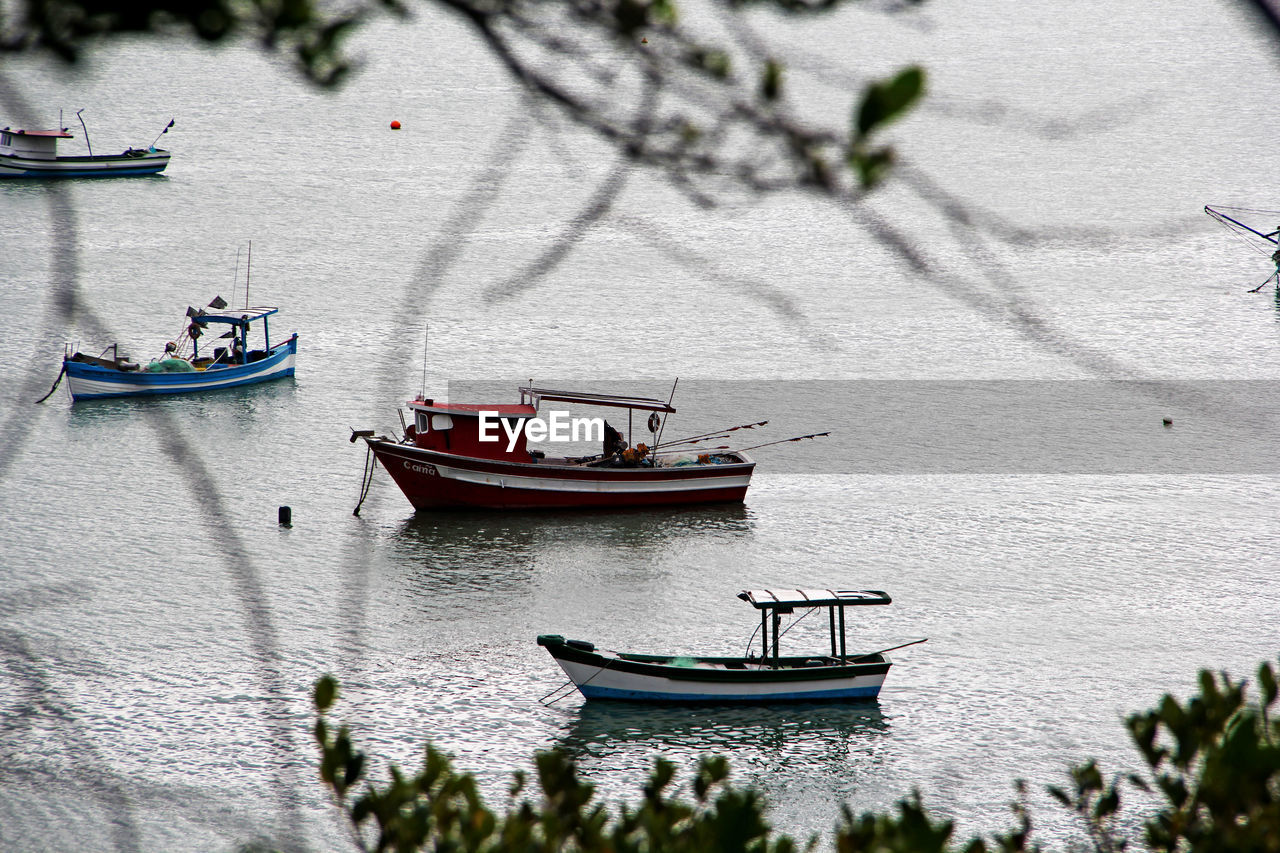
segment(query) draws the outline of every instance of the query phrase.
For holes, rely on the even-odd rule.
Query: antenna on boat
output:
[[[170,121],[155,139],[151,144],[150,148],[154,149],[155,145],[158,141],[162,135],[166,134],[168,130],[174,126],[174,121],[172,118]]]
[[[422,381],[419,399],[426,401],[425,388],[427,373],[428,343],[429,343],[429,328],[428,324],[424,323],[424,349],[423,366]]]
[[[87,128],[81,115],[83,108],[76,112],[77,117],[82,125],[85,136],[86,145],[88,145],[89,155],[93,156]]]
[[[248,249],[246,261],[246,273],[245,296],[245,308],[249,308],[249,295],[250,273],[251,263],[252,241],[250,240],[248,244]]]

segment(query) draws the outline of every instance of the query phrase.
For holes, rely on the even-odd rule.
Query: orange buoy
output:
[[[397,120],[393,120],[390,124],[390,128],[397,130],[401,128],[401,123]]]

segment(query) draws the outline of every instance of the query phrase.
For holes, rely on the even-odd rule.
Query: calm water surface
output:
[[[424,14],[410,25],[375,24],[355,43],[366,65],[343,92],[317,95],[248,47],[212,52],[163,43],[117,45],[74,73],[29,58],[0,65],[0,123],[45,126],[85,106],[95,149],[144,144],[173,116],[171,168],[157,179],[0,186],[0,423],[0,849],[230,850],[254,838],[312,849],[341,849],[341,830],[315,779],[308,692],[319,674],[336,673],[360,744],[377,757],[412,766],[428,738],[477,774],[494,804],[536,749],[565,748],[608,800],[631,797],[659,754],[690,768],[701,754],[729,754],[738,779],[764,789],[777,827],[798,835],[828,831],[841,807],[883,809],[914,788],[964,835],[1006,828],[1014,779],[1027,778],[1040,840],[1061,843],[1078,830],[1041,792],[1073,762],[1094,756],[1114,770],[1136,766],[1121,721],[1169,692],[1188,694],[1202,666],[1244,675],[1275,654],[1280,487],[1268,460],[1274,417],[1265,398],[1245,421],[1191,402],[1164,431],[1158,406],[1123,438],[1167,450],[1170,466],[1102,474],[1069,470],[813,471],[824,453],[881,453],[840,425],[886,421],[851,391],[814,413],[772,410],[768,393],[739,408],[740,379],[782,388],[798,380],[1280,379],[1280,311],[1271,293],[1245,294],[1269,269],[1199,212],[1205,203],[1275,207],[1271,98],[1275,50],[1232,5],[1113,3],[1106,16],[1051,4],[936,4],[903,19],[856,10],[809,24],[752,18],[790,54],[797,100],[843,112],[859,74],[920,60],[932,70],[930,101],[898,130],[906,175],[967,200],[986,228],[956,228],[908,183],[891,184],[868,203],[936,262],[936,275],[919,277],[859,225],[859,213],[796,195],[698,210],[653,177],[634,173],[615,206],[545,278],[512,278],[561,237],[615,161],[592,141],[538,124],[494,65],[456,23]],[[451,380],[547,379],[608,387],[690,383],[670,429],[697,433],[713,412],[834,432],[833,442],[764,450],[745,506],[616,514],[417,515],[381,471],[359,517],[353,516],[363,458],[347,428],[396,429],[395,407],[422,388],[426,325],[426,391],[443,397]],[[735,592],[766,586],[878,587],[896,600],[853,622],[858,649],[930,638],[900,653],[878,702],[849,707],[673,710],[537,700],[564,682],[534,636],[554,632],[621,649],[734,654],[745,647],[756,619]],[[252,301],[282,306],[275,332],[301,335],[297,380],[185,399],[31,405],[53,382],[64,341],[123,342],[138,359],[152,357],[180,328],[184,307],[239,294],[236,254],[253,241]],[[1224,472],[1188,461],[1179,440],[1213,415],[1245,461]],[[1062,425],[1083,433],[1111,419],[1084,407]],[[945,397],[921,446],[951,435]],[[54,295],[71,285],[80,310],[67,322]],[[821,629],[802,624],[787,638],[820,647]],[[277,506],[293,507],[293,528],[276,526]]]

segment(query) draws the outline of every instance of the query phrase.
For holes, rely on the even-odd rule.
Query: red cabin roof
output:
[[[73,138],[73,136],[65,130],[24,130],[5,127],[3,130],[12,134],[17,135],[41,137],[68,138]]]

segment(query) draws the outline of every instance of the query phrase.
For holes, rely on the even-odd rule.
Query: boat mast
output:
[[[655,441],[653,452],[655,467],[657,464],[657,448],[661,441],[662,433],[665,429],[665,422],[668,418],[663,416]],[[676,377],[673,384],[668,400],[668,408],[670,408],[678,382],[678,377]]]
[[[779,652],[779,631],[781,619],[781,615],[778,608],[772,608],[773,645],[773,655],[774,659],[773,668],[777,669],[780,665]]]
[[[245,321],[238,329],[241,342],[241,363],[248,364],[248,336],[249,322]],[[246,312],[249,307],[249,292],[251,261],[252,243],[250,239],[248,244],[246,263],[245,306]],[[269,351],[269,343],[266,347]]]

